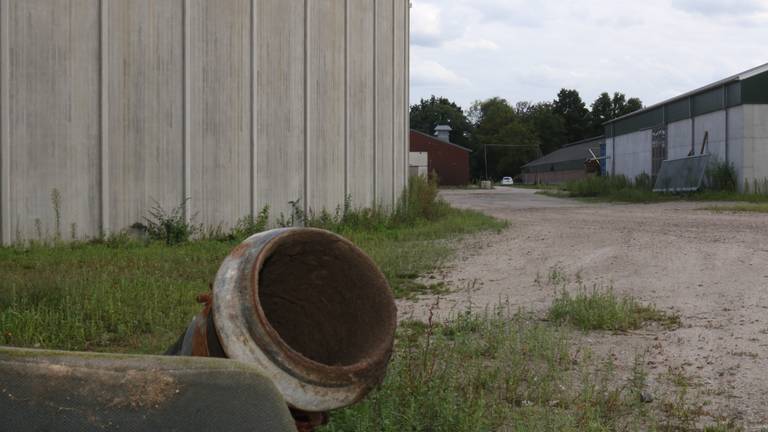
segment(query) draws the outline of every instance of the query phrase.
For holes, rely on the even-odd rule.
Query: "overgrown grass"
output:
[[[554,189],[543,190],[539,193],[550,196],[576,198],[596,202],[652,203],[683,200],[696,201],[735,201],[759,203],[768,203],[768,193],[763,193],[761,189],[753,189],[761,192],[736,192],[733,181],[718,169],[708,181],[712,186],[697,192],[685,193],[661,193],[653,192],[650,178],[647,174],[643,174],[632,180],[622,175],[615,176],[591,177],[581,180],[568,182]]]
[[[157,241],[137,241],[124,234],[100,241],[65,244],[58,242],[35,242],[0,250],[0,344],[58,349],[158,353],[171,344],[200,308],[194,301],[197,294],[207,291],[223,259],[242,238],[264,228],[264,214],[237,224],[231,233],[219,233],[198,241],[183,241],[184,238],[159,236]],[[417,293],[445,289],[440,286],[426,286],[416,282],[416,276],[432,270],[455,251],[457,236],[484,230],[497,230],[504,227],[504,223],[476,212],[453,209],[422,190],[422,196],[432,201],[421,201],[421,210],[389,216],[382,212],[367,210],[348,211],[345,221],[308,219],[307,224],[331,229],[347,237],[368,253],[381,268],[398,297],[411,297]]]
[[[756,204],[721,205],[719,206],[712,206],[703,208],[702,210],[707,210],[717,212],[723,212],[746,213],[768,213],[768,204]]]
[[[591,290],[587,290],[581,287],[574,295],[563,289],[554,300],[547,317],[557,323],[565,323],[583,330],[601,330],[624,331],[638,329],[648,322],[656,322],[670,329],[679,326],[680,322],[679,316],[660,311],[653,306],[642,304],[632,297],[617,295],[611,288],[601,289],[596,287]]]
[[[334,414],[331,423],[323,431],[440,431],[543,430],[575,431],[592,430],[619,430],[639,422],[639,402],[627,387],[615,387],[610,384],[612,368],[590,360],[576,367],[568,330],[534,321],[528,316],[503,309],[493,313],[465,313],[444,324],[405,323],[399,331],[396,350],[385,383],[360,404]]]
[[[513,311],[505,306],[493,311],[463,313],[444,323],[404,322],[398,331],[396,348],[385,382],[361,403],[332,414],[330,424],[320,430],[327,432],[356,431],[459,431],[665,431],[700,430],[689,426],[706,423],[708,416],[699,403],[688,401],[686,388],[667,395],[657,394],[654,403],[642,399],[648,390],[646,365],[642,358],[638,356],[629,376],[621,375],[609,356],[601,359],[573,341],[578,340],[569,327],[538,321],[530,314]],[[730,428],[705,430],[739,430]]]

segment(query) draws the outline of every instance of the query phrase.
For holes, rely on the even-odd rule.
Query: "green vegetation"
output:
[[[188,241],[175,234],[190,229],[170,211],[162,214],[170,217],[148,221],[163,228],[163,220],[171,219],[175,221],[151,236],[157,240],[136,240],[124,233],[103,240],[66,244],[56,241],[37,241],[9,248],[0,248],[0,344],[59,349],[152,353],[161,352],[171,344],[200,308],[194,301],[196,295],[207,291],[223,259],[241,239],[263,229],[266,212],[238,223],[230,233],[223,233],[218,229],[204,231],[202,240]],[[409,193],[401,201],[410,205],[408,209],[398,208],[394,215],[378,210],[349,210],[341,215],[307,218],[307,225],[327,228],[346,236],[369,254],[380,266],[398,297],[411,297],[419,293],[445,290],[444,286],[419,284],[416,277],[432,270],[455,251],[457,236],[483,230],[503,229],[504,223],[475,212],[452,209],[436,198],[436,184],[414,179]]]
[[[768,213],[768,202],[763,204],[748,204],[726,205],[713,206],[707,207],[701,210],[707,210],[717,212],[724,212],[747,213]]]
[[[653,401],[648,400],[647,372],[642,357],[637,357],[630,376],[622,377],[609,357],[598,358],[576,342],[577,336],[567,327],[539,321],[529,314],[513,311],[506,305],[495,310],[476,313],[465,312],[444,323],[404,322],[398,331],[396,349],[386,378],[382,386],[357,405],[333,413],[330,424],[321,429],[326,432],[347,431],[484,431],[503,430],[526,431],[693,431],[711,415],[701,409],[702,403],[691,402],[688,387],[676,387],[671,393],[656,393]],[[737,431],[736,427],[718,424],[704,430]]]
[[[547,317],[553,322],[568,324],[583,330],[601,330],[624,331],[638,329],[648,322],[657,322],[666,327],[671,328],[680,326],[680,317],[657,310],[654,306],[641,304],[632,297],[618,295],[611,289],[599,289],[595,287],[590,292],[582,287],[575,294],[571,294],[564,288],[553,302]]]
[[[384,385],[361,403],[335,414],[325,431],[455,431],[536,430],[580,431],[585,430],[620,430],[640,422],[643,408],[630,387],[610,385],[614,370],[607,364],[601,364],[588,356],[580,358],[582,366],[577,366],[568,330],[536,322],[524,314],[512,314],[505,308],[492,313],[465,313],[444,324],[404,323],[399,331],[396,351]]]
[[[596,177],[590,177],[581,180],[568,182],[553,189],[551,186],[539,193],[557,197],[566,197],[584,199],[589,201],[604,202],[649,203],[681,200],[700,201],[735,201],[759,203],[768,202],[768,184],[764,189],[758,181],[750,188],[746,185],[743,192],[736,192],[736,175],[732,165],[721,163],[712,165],[706,172],[705,188],[697,192],[672,194],[668,193],[656,193],[652,191],[653,186],[651,177],[644,173],[639,175],[634,179],[630,179],[623,175]]]

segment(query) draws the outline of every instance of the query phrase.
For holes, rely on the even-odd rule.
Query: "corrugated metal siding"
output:
[[[636,131],[650,128],[663,123],[664,117],[663,106],[655,109],[643,112],[635,116],[630,117],[620,121],[615,124],[615,136],[631,133]]]
[[[764,73],[750,78],[743,81],[742,86],[742,103],[747,104],[768,104],[768,73]]]
[[[725,100],[724,95],[725,87],[723,87],[693,96],[693,113],[695,117],[724,109],[724,104]]]

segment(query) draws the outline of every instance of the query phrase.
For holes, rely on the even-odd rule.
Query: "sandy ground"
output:
[[[646,205],[591,204],[537,195],[532,190],[504,188],[492,191],[448,190],[441,193],[453,206],[476,209],[510,221],[510,228],[499,234],[485,234],[464,240],[458,258],[431,277],[448,283],[456,291],[441,298],[436,314],[443,317],[458,311],[496,305],[501,301],[543,313],[553,298],[554,288],[545,283],[553,268],[574,280],[578,275],[589,288],[594,284],[609,286],[663,309],[680,313],[683,327],[673,331],[649,329],[627,335],[589,334],[580,340],[596,351],[613,355],[620,369],[628,371],[637,353],[645,355],[651,381],[659,386],[670,369],[681,370],[694,378],[695,390],[712,403],[705,409],[714,415],[728,416],[756,431],[768,426],[768,215],[716,213],[700,209],[713,204],[682,202]],[[432,297],[416,302],[400,302],[400,318],[423,318],[436,301]]]

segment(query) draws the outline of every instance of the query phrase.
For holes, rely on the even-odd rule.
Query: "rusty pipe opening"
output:
[[[365,364],[380,356],[390,348],[390,339],[395,323],[392,313],[390,290],[386,282],[364,254],[350,243],[321,231],[303,230],[278,238],[265,249],[265,258],[259,267],[257,288],[259,304],[269,324],[279,337],[292,349],[308,359],[330,367]]]
[[[275,384],[291,407],[304,412],[323,412],[343,407],[358,401],[383,379],[392,350],[396,325],[396,310],[393,295],[382,273],[368,256],[348,240],[324,230],[291,228],[274,230],[255,235],[234,249],[221,265],[214,284],[212,296],[203,296],[206,307],[193,321],[171,352],[182,355],[221,356],[256,364]]]

